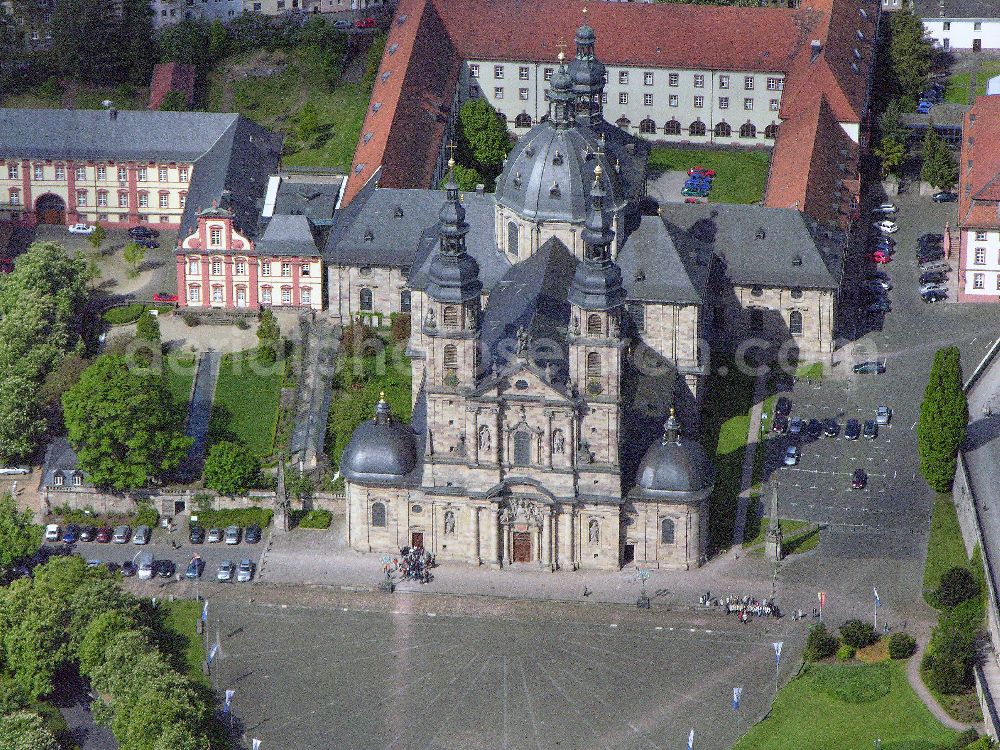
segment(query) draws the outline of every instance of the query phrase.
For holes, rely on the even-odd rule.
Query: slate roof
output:
[[[662,302],[700,304],[704,301],[711,267],[712,252],[709,247],[661,216],[643,216],[638,227],[628,236],[616,260],[621,270],[629,301]]]
[[[311,257],[317,255],[317,248],[309,219],[303,215],[275,215],[268,222],[262,237],[256,243],[256,251],[262,255]]]
[[[985,19],[995,19],[1000,18],[1000,11],[995,0],[912,0],[914,14],[920,18],[941,18],[945,19],[956,18]]]
[[[276,196],[273,214],[302,214],[318,225],[330,224],[334,219],[335,207],[340,194],[344,178],[320,180],[311,180],[308,176],[290,175],[282,175]]]
[[[68,487],[73,486],[71,477],[79,471],[77,456],[66,437],[57,437],[52,440],[47,447],[43,465],[43,474],[41,482],[41,487],[57,487],[55,480],[56,474],[61,472],[64,478],[63,486]],[[89,481],[85,473],[81,472],[82,476],[82,486],[88,487],[93,486]]]
[[[842,255],[834,249],[829,249],[814,237],[807,217],[799,211],[746,205],[704,204],[670,204],[662,208],[665,218],[687,231],[711,248],[723,264],[725,276],[730,283],[746,286],[800,287],[810,289],[838,289],[843,271]]]

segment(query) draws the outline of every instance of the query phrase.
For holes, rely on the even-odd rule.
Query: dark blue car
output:
[[[66,529],[63,535],[62,541],[67,544],[73,544],[77,542],[79,537],[79,527],[74,524],[70,524]]]

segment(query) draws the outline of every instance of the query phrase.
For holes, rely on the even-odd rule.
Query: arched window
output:
[[[716,125],[714,129],[714,133],[715,137],[731,137],[732,130],[730,125],[723,120]]]
[[[617,127],[627,130],[631,124],[630,120],[626,117],[622,116],[616,122]]]
[[[707,131],[705,123],[701,122],[700,120],[696,120],[690,124],[689,129],[689,136],[705,136]]]
[[[772,123],[765,127],[765,138],[770,139],[776,139],[778,135],[779,127],[777,123]]]
[[[451,329],[455,329],[459,327],[459,317],[458,308],[455,306],[446,306],[443,311],[443,323],[445,328]]]
[[[662,544],[675,544],[675,524],[674,520],[667,518],[661,519],[661,527],[660,531]]]
[[[520,128],[530,128],[532,124],[531,116],[526,113],[520,113],[515,119],[515,127]]]
[[[681,124],[676,119],[672,119],[665,124],[664,131],[665,135],[678,136],[681,134]]]
[[[515,255],[518,253],[519,245],[519,227],[516,221],[510,221],[507,225],[507,248],[508,252]]]
[[[386,508],[384,503],[380,502],[376,502],[372,504],[371,513],[371,523],[372,527],[378,527],[382,528],[386,527]]]
[[[446,369],[456,369],[458,366],[458,358],[457,347],[452,344],[444,346],[443,365]]]
[[[756,138],[756,127],[752,123],[748,122],[743,124],[740,128],[739,135],[742,138]]]
[[[603,329],[601,317],[596,314],[592,314],[588,317],[587,330],[588,335],[599,336],[603,333]]]
[[[789,331],[791,335],[798,336],[802,334],[803,326],[803,317],[801,312],[797,311],[792,311],[789,316]]]
[[[363,312],[373,312],[373,294],[371,289],[367,288],[362,288],[360,291],[360,310]]]
[[[655,134],[657,131],[656,122],[648,117],[640,122],[640,133],[645,134]]]
[[[599,380],[602,374],[601,357],[598,352],[591,352],[587,354],[586,365],[586,375],[588,379]]]
[[[531,434],[525,431],[519,431],[514,434],[513,443],[514,441],[513,459],[512,463],[516,466],[528,466],[531,462]]]
[[[410,290],[402,290],[400,293],[400,313],[409,313],[411,310],[411,294]]]

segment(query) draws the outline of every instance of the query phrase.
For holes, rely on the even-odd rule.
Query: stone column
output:
[[[502,564],[505,566],[509,566],[511,562],[511,540],[510,525],[506,524],[502,526],[503,548],[503,557]]]
[[[482,564],[481,554],[480,521],[480,507],[472,507],[473,519],[473,529],[474,547],[473,549],[475,562],[478,566]]]
[[[489,542],[488,553],[490,557],[489,562],[494,565],[500,564],[500,556],[498,547],[499,543],[499,529],[498,518],[499,512],[497,506],[491,505],[489,508],[489,520],[488,524]]]
[[[548,443],[546,453],[546,466],[551,469],[553,466],[553,454],[554,450],[553,443],[553,412],[547,412],[547,427],[546,438]]]
[[[471,434],[473,462],[477,465],[479,462],[479,422],[478,424],[479,411],[477,410],[472,413],[472,429]]]
[[[552,558],[552,543],[553,539],[552,518],[551,508],[543,515],[542,540],[540,559],[543,565],[553,571]]]
[[[535,560],[539,565],[543,564],[544,559],[543,548],[543,531],[541,527],[533,527],[533,534],[535,538]]]

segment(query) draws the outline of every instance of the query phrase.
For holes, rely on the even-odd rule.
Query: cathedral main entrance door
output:
[[[531,538],[529,532],[513,532],[512,544],[513,550],[513,561],[519,563],[526,563],[531,561]]]
[[[423,548],[423,532],[412,532],[411,537],[411,546],[415,548]]]

